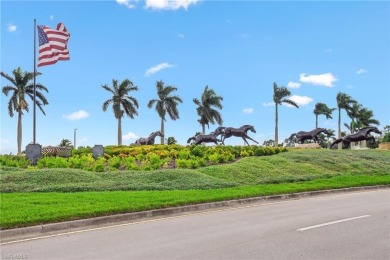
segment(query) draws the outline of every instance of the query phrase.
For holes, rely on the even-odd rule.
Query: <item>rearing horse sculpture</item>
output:
[[[300,131],[296,133],[297,141],[299,143],[304,144],[302,143],[306,140],[310,140],[311,139],[315,141],[313,142],[318,142],[318,137],[320,133],[323,133],[327,135],[331,135],[330,134],[325,128],[317,128],[309,132],[301,131]],[[293,134],[289,137],[291,137],[295,134]]]
[[[214,131],[207,135],[200,134],[189,138],[186,143],[191,143],[189,142],[194,141],[194,144],[197,145],[202,143],[213,142],[217,145],[218,145],[218,142],[222,142],[222,140],[218,139],[218,135],[223,135],[225,127],[220,126]]]
[[[137,145],[151,145],[155,143],[155,139],[157,136],[164,137],[164,135],[160,132],[162,131],[155,131],[157,132],[153,132],[146,138],[142,138],[138,139],[135,143]]]
[[[378,134],[382,134],[382,132],[376,127],[370,126],[368,126],[361,129],[357,132],[353,134],[344,136],[343,138],[335,140],[331,145],[331,147],[336,144],[343,142],[343,144],[344,146],[349,144],[352,142],[357,142],[367,140],[365,141],[370,140],[374,142],[375,142],[375,137],[369,134],[373,132]]]
[[[231,136],[242,137],[242,138],[247,145],[249,146],[249,144],[246,139],[247,138],[251,140],[256,143],[259,143],[247,135],[247,131],[251,130],[249,131],[256,133],[256,131],[252,125],[244,125],[239,128],[227,127],[225,130],[222,141],[223,145],[225,139],[231,137]]]

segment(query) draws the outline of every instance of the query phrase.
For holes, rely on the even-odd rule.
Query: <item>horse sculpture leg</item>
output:
[[[221,141],[224,146],[224,143],[225,139],[230,137],[233,135],[229,134],[226,134],[225,132],[225,135],[223,137]]]
[[[251,140],[257,144],[258,144],[258,142],[250,137],[246,134],[245,133],[245,137]]]

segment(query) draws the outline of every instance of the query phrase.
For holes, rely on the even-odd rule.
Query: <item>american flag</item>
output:
[[[38,67],[48,65],[55,64],[59,60],[69,60],[69,51],[67,45],[70,35],[66,28],[62,23],[58,23],[56,30],[50,28],[50,27],[42,25],[38,25],[39,50]]]

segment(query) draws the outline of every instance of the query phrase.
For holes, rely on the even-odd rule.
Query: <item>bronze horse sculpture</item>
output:
[[[153,132],[146,138],[140,138],[134,143],[137,145],[151,145],[155,143],[155,139],[157,136],[164,137],[164,135],[160,132],[162,131],[155,131],[157,132]]]
[[[249,146],[249,144],[246,139],[248,138],[249,139],[258,144],[259,143],[247,135],[247,131],[249,131],[250,129],[251,132],[256,133],[256,131],[252,125],[244,125],[239,128],[227,127],[226,126],[223,136],[222,142],[224,145],[224,141],[226,138],[230,138],[232,136],[241,137],[248,146]]]
[[[314,142],[318,142],[318,137],[320,133],[323,133],[327,135],[331,135],[330,134],[325,128],[317,128],[309,132],[301,131],[300,131],[295,134],[297,139],[297,142],[303,144],[305,140],[314,140]],[[290,137],[290,138],[293,137],[294,134],[293,133]]]
[[[214,131],[209,134],[205,135],[201,134],[191,137],[187,140],[187,143],[189,143],[194,140],[194,144],[197,145],[203,143],[214,142],[217,146],[218,144],[218,142],[222,142],[223,141],[217,138],[219,135],[223,135],[225,127],[220,126]]]
[[[342,138],[336,140],[332,143],[330,147],[341,142],[342,142],[344,146],[345,146],[351,143],[352,142],[357,142],[367,140],[365,141],[370,140],[371,142],[375,142],[375,137],[369,134],[373,132],[378,134],[382,134],[382,132],[376,127],[370,126],[368,126],[361,129],[357,132],[353,134],[347,135]]]

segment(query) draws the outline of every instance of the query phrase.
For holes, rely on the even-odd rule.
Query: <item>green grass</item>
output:
[[[295,150],[289,152],[267,157],[248,157],[231,164],[206,167],[193,170],[166,170],[143,172],[133,172],[129,171],[119,172],[97,173],[79,170],[59,169],[25,170],[6,167],[0,168],[1,185],[0,183],[1,199],[0,228],[4,229],[114,214],[214,201],[315,190],[372,185],[390,185],[390,151],[367,150],[361,151],[305,150]]]

